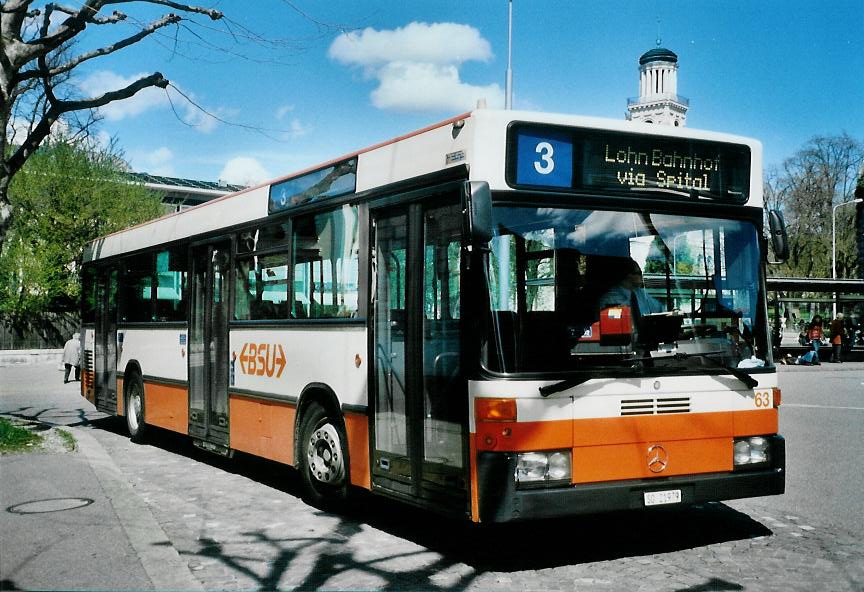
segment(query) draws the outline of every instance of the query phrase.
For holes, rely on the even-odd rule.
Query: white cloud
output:
[[[426,23],[412,22],[404,27],[393,30],[377,30],[368,28],[359,33],[353,32],[340,35],[332,44],[329,51],[330,57],[344,64],[367,66],[379,66],[394,61],[404,61],[437,64],[459,64],[470,60],[488,61],[492,56],[490,45],[480,34],[478,30],[468,25],[452,23]]]
[[[307,135],[311,130],[311,126],[306,125],[299,119],[295,117],[290,119],[287,126],[280,126],[282,131],[281,135],[283,140],[288,141],[297,139]],[[285,122],[288,118],[289,114],[293,113],[295,109],[295,105],[281,105],[276,112],[276,119],[281,122]]]
[[[272,177],[272,176],[259,161],[254,158],[248,157],[235,157],[228,161],[223,168],[219,175],[219,180],[231,184],[252,185],[257,184]]]
[[[174,154],[169,148],[163,146],[143,155],[140,159],[145,168],[145,171],[153,175],[170,176],[177,176],[173,167]]]
[[[195,106],[186,102],[182,115],[182,120],[187,124],[194,127],[198,131],[204,133],[208,133],[214,130],[219,124],[222,117],[223,109],[219,109],[203,111]]]
[[[294,105],[283,105],[278,108],[276,114],[276,118],[281,121],[285,118],[287,114],[292,112],[295,108]]]
[[[31,124],[27,119],[14,117],[8,122],[6,131],[8,140],[12,145],[19,145],[25,141],[31,130]],[[69,131],[69,125],[62,117],[53,123],[50,130],[49,138],[54,140],[67,136]]]
[[[298,119],[291,119],[289,130],[286,133],[287,138],[292,140],[300,138],[308,135],[311,130],[311,127],[304,124]]]
[[[466,61],[487,61],[493,56],[489,43],[471,26],[453,23],[423,23],[413,22],[401,28],[380,31],[368,28],[359,33],[346,33],[336,38],[330,47],[328,56],[341,63],[363,68],[366,75],[378,81],[378,86],[371,94],[372,104],[379,108],[406,111],[460,111],[475,108],[478,99],[485,98],[489,107],[501,107],[504,103],[504,92],[498,84],[480,86],[461,81],[459,67]]]
[[[378,74],[379,86],[371,95],[373,104],[380,109],[405,111],[422,110],[446,110],[455,111],[472,109],[480,98],[486,98],[488,107],[502,107],[504,95],[502,89],[496,84],[485,86],[470,85],[461,81],[457,67],[453,65],[438,65],[425,63],[393,62],[382,68]]]

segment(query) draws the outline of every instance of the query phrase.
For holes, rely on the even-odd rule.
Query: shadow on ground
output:
[[[340,528],[344,536],[366,524],[436,552],[448,563],[464,563],[479,571],[514,572],[672,552],[719,543],[771,535],[773,531],[748,516],[718,502],[693,507],[610,514],[500,525],[476,525],[463,520],[447,518],[363,491],[357,491],[352,507],[342,516]],[[238,474],[294,496],[300,496],[298,475],[277,463],[239,453],[231,460],[200,450],[192,445],[188,437],[157,429],[151,431],[149,443],[170,452]],[[125,424],[117,418],[106,418],[88,422],[92,427],[109,431],[125,436]],[[205,555],[220,555],[217,547],[205,547]],[[349,558],[340,555],[338,562],[345,566]],[[256,530],[254,535],[265,539],[267,534]]]

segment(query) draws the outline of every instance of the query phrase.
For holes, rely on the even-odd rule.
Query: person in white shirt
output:
[[[64,384],[70,382],[69,377],[72,367],[76,368],[74,376],[75,381],[80,381],[80,333],[75,333],[64,345],[62,360],[65,368],[64,379]]]

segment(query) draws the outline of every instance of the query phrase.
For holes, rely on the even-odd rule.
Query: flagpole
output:
[[[508,55],[507,68],[505,82],[505,109],[509,110],[512,109],[512,13],[512,0],[508,0]]]

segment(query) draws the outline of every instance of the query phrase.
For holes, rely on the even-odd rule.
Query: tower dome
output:
[[[689,107],[689,101],[677,94],[678,55],[661,45],[658,37],[657,46],[645,52],[639,59],[639,98],[628,99],[627,120],[684,127],[686,120],[686,113]]]
[[[642,55],[639,60],[639,65],[644,65],[651,62],[661,61],[674,63],[678,63],[678,56],[673,51],[658,46],[649,50]]]

